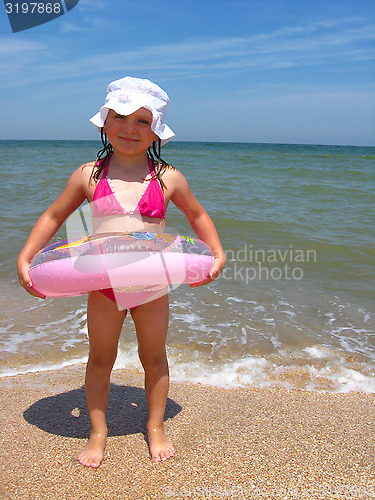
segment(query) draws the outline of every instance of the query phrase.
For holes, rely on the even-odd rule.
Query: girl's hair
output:
[[[113,146],[109,143],[106,134],[101,127],[101,140],[104,147],[98,151],[95,163],[90,176],[89,183],[93,180],[97,182],[101,173],[106,167],[108,164],[113,151]],[[153,142],[152,144],[148,149],[148,155],[152,163],[155,176],[159,182],[163,191],[166,187],[161,177],[164,172],[170,165],[161,158],[161,140],[159,137],[158,143]]]

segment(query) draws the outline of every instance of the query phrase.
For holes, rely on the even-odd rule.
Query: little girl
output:
[[[37,252],[45,246],[68,217],[86,200],[92,205],[94,231],[98,233],[113,232],[113,219],[119,215],[122,225],[115,230],[125,232],[137,230],[163,232],[165,225],[165,214],[169,201],[173,202],[187,217],[196,235],[211,247],[214,255],[214,264],[207,278],[190,286],[203,285],[217,279],[225,264],[225,255],[213,223],[208,215],[193,195],[184,176],[160,158],[160,147],[175,135],[164,122],[169,97],[161,88],[148,80],[126,77],[109,84],[105,103],[91,121],[101,133],[103,148],[98,154],[97,161],[82,165],[72,174],[60,196],[42,215],[32,230],[19,256],[17,266],[20,283],[30,294],[42,298],[46,298],[34,289],[29,274],[30,263]],[[98,467],[103,459],[107,434],[106,413],[110,384],[110,374],[116,358],[119,338],[127,311],[117,306],[115,292],[111,289],[91,292],[88,297],[87,315],[88,319],[89,356],[86,370],[85,389],[91,426],[89,440],[77,459],[81,464],[91,467]],[[165,347],[169,317],[168,295],[165,290],[158,291],[150,290],[147,297],[131,308],[130,312],[136,328],[139,357],[145,372],[145,386],[148,408],[147,434],[151,458],[157,462],[174,456],[174,448],[165,433],[163,423],[169,383],[169,373]],[[144,227],[139,226],[140,219]]]

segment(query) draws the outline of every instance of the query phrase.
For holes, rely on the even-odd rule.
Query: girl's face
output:
[[[158,140],[157,135],[151,130],[152,114],[148,109],[141,108],[130,115],[125,116],[117,114],[114,110],[109,110],[104,126],[104,130],[113,149],[123,154],[135,156],[134,155],[145,153],[153,142]]]

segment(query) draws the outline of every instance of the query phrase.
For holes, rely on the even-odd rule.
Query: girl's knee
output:
[[[116,359],[116,355],[110,357],[106,356],[98,355],[94,355],[90,353],[87,365],[88,369],[90,369],[103,374],[110,374]]]
[[[140,349],[138,349],[139,358],[143,367],[145,371],[154,370],[158,370],[168,368],[168,363],[166,353],[165,351],[157,354],[153,353],[145,353]]]

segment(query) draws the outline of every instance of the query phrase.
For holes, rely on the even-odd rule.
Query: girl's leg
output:
[[[174,449],[167,437],[164,430],[164,416],[169,385],[169,373],[165,347],[169,317],[169,309],[168,294],[150,302],[139,306],[132,310],[132,317],[135,324],[138,342],[139,357],[145,372],[145,387],[149,413],[147,428],[151,458],[157,462],[167,459],[174,455]]]
[[[119,311],[115,302],[96,291],[89,294],[88,303],[88,330],[90,347],[89,352],[89,357],[86,369],[85,389],[88,409],[91,424],[90,439],[78,458],[81,464],[92,467],[98,467],[103,459],[106,439],[107,435],[106,414],[110,384],[110,374],[117,355],[118,342],[124,320],[126,315],[126,311]]]

